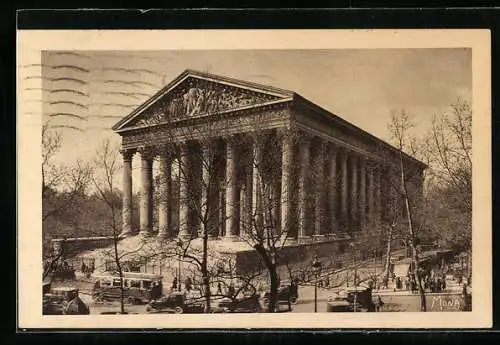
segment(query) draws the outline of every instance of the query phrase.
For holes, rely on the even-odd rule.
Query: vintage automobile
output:
[[[283,305],[289,303],[293,305],[297,304],[298,298],[298,288],[296,284],[292,285],[279,286],[277,294],[277,303]],[[270,293],[271,292],[267,291],[262,295],[263,304],[266,305],[269,303]]]
[[[351,303],[355,301],[361,305],[361,311],[369,311],[373,310],[372,287],[367,287],[360,286],[356,288],[350,288],[345,290],[347,300]]]
[[[327,312],[354,312],[354,303],[350,302],[344,297],[340,297],[336,296],[338,297],[332,297],[328,299],[326,309]],[[357,303],[357,308],[359,311],[362,307],[361,304]]]
[[[258,295],[253,295],[249,296],[245,296],[240,298],[233,299],[229,298],[225,298],[218,300],[212,302],[212,313],[257,313],[262,311],[262,307],[260,303]]]
[[[375,310],[375,306],[373,300],[372,293],[372,289],[369,287],[359,287],[355,288],[349,288],[342,291],[337,295],[332,297],[332,296],[329,297],[327,303],[327,312],[366,312]]]
[[[143,273],[129,272],[123,272],[122,276],[124,297],[127,302],[131,304],[136,304],[147,303],[162,296],[163,291],[162,276],[160,275]],[[92,293],[93,298],[95,302],[119,300],[121,297],[121,290],[120,277],[116,274],[110,274],[106,275],[97,275],[92,277],[95,281]]]
[[[149,313],[174,313],[178,314],[187,313],[204,313],[204,305],[202,300],[198,299],[194,299],[188,298],[184,292],[174,292],[166,296],[163,296],[157,299],[151,300],[147,305],[145,310]]]
[[[79,297],[79,290],[71,287],[59,287],[51,289],[50,293],[43,294],[43,315],[87,315],[91,313],[88,307]]]

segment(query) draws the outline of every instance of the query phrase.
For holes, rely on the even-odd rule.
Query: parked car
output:
[[[298,299],[298,290],[297,285],[286,285],[278,288],[277,295],[277,306],[279,309],[279,305],[293,305],[297,303]],[[268,291],[263,294],[262,299],[265,308],[269,304],[270,292]],[[291,306],[290,309],[291,311]]]
[[[204,313],[204,306],[203,301],[196,299],[195,300],[187,298],[184,292],[174,292],[170,294],[151,301],[146,305],[146,311],[150,313],[174,313],[178,314],[187,313]]]
[[[354,303],[355,299],[361,306],[361,310],[357,307],[357,311],[371,311],[374,309],[372,297],[372,287],[363,287],[361,286],[356,288],[352,288],[345,290],[346,298],[350,303]]]
[[[79,297],[79,290],[71,287],[60,287],[51,289],[50,293],[43,294],[43,315],[87,315],[91,313],[88,307]]]
[[[344,297],[333,297],[328,299],[327,304],[326,311],[329,312],[354,312],[354,303],[349,301]],[[357,306],[356,310],[358,311],[362,309],[361,303],[357,302]]]
[[[219,299],[211,301],[211,313],[227,313],[231,312],[231,307],[233,302],[232,299],[226,297],[226,298]]]
[[[329,297],[327,303],[327,312],[361,312],[376,311],[376,305],[373,300],[374,296],[372,296],[372,288],[368,287],[359,287],[355,288],[351,288],[341,291],[338,295]],[[374,300],[378,302],[379,298]]]
[[[262,311],[262,307],[260,303],[258,295],[253,295],[249,296],[245,296],[240,298],[233,299],[229,298],[225,298],[213,302],[212,309],[212,313],[257,313]]]

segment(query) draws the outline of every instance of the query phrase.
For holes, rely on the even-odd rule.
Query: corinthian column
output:
[[[381,194],[382,188],[381,173],[381,169],[379,165],[375,165],[374,168],[374,215],[375,225],[379,224],[382,220],[382,209],[381,204],[382,198]]]
[[[254,228],[255,234],[257,234],[263,231],[264,222],[263,215],[263,188],[262,181],[263,157],[261,137],[258,135],[253,136],[253,154],[251,159],[252,163],[251,164],[252,168],[250,169],[252,178],[252,186],[251,190],[252,194],[252,222],[251,226]]]
[[[359,222],[359,218],[358,199],[359,195],[358,190],[358,159],[354,154],[350,158],[351,177],[350,182],[351,186],[350,191],[350,216],[351,214],[350,221],[350,231],[358,230],[357,229]]]
[[[299,162],[300,166],[299,181],[299,198],[298,202],[299,214],[299,231],[298,238],[304,238],[309,237],[307,232],[308,202],[308,189],[309,181],[308,177],[310,173],[310,143],[308,138],[301,138],[299,145]]]
[[[367,180],[367,187],[368,191],[367,200],[367,208],[368,212],[367,217],[367,225],[373,228],[375,224],[374,223],[374,198],[375,194],[374,177],[374,169],[373,162],[368,163]]]
[[[281,189],[281,230],[282,236],[287,236],[290,231],[290,226],[291,206],[292,202],[291,197],[291,171],[292,163],[293,145],[291,136],[287,133],[283,133],[282,140],[282,166]]]
[[[207,231],[209,237],[214,237],[216,233],[216,228],[217,213],[214,208],[214,204],[216,197],[217,187],[216,189],[217,183],[216,173],[214,170],[215,143],[211,141],[202,142],[202,157],[201,161],[202,169],[202,185],[201,218],[204,219],[206,224],[202,224],[202,237],[203,235],[203,230]]]
[[[349,222],[348,201],[349,196],[348,187],[348,181],[349,183],[348,174],[348,163],[347,165],[348,157],[347,152],[343,152],[340,156],[341,181],[340,210],[340,217],[342,228],[342,232],[349,232]]]
[[[321,236],[323,232],[324,203],[325,188],[324,181],[325,148],[325,144],[322,142],[320,142],[317,147],[314,157],[314,165],[315,187],[315,191],[314,195],[315,199],[315,219],[314,236]]]
[[[225,239],[234,240],[237,238],[239,222],[238,219],[238,208],[239,198],[238,187],[237,160],[236,153],[235,138],[230,138],[226,142],[226,232]]]
[[[172,161],[173,155],[171,147],[164,147],[160,152],[159,161],[160,179],[160,191],[158,207],[158,237],[166,237],[171,232],[172,220],[171,214],[172,196],[172,182],[171,178],[172,168]]]
[[[359,217],[360,229],[364,229],[366,225],[366,165],[365,158],[361,157],[359,161],[360,180],[359,183]]]
[[[120,150],[123,157],[123,186],[122,227],[122,231],[121,236],[127,236],[132,234],[132,228],[131,224],[132,220],[132,159],[135,152],[132,150]]]
[[[334,146],[330,144],[329,157],[329,163],[328,180],[329,184],[328,193],[328,201],[330,218],[330,222],[329,226],[330,230],[329,233],[333,233],[337,231],[338,224],[337,223],[337,170],[337,166],[336,161],[337,153]]]
[[[179,150],[179,237],[186,239],[192,237],[189,228],[189,207],[190,199],[189,190],[190,164],[189,149],[187,143],[181,143]]]
[[[153,155],[151,151],[147,148],[143,148],[140,150],[141,158],[141,172],[142,180],[140,214],[140,234],[144,236],[150,236],[152,233],[152,217],[153,213],[152,204],[153,194],[152,173]]]

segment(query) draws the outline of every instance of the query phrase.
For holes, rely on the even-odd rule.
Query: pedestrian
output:
[[[178,277],[174,277],[174,278],[172,282],[172,290],[176,290],[177,288],[178,283],[177,278]]]
[[[233,297],[234,297],[235,292],[235,288],[233,283],[231,282],[228,289],[228,296],[232,298]]]
[[[373,303],[375,310],[375,312],[379,312],[384,304],[384,303],[381,298],[380,295],[377,295],[374,299]]]
[[[383,282],[383,286],[386,290],[388,287],[388,277],[386,277],[388,276],[384,277]]]
[[[189,291],[191,290],[192,286],[192,279],[189,277],[187,277],[184,284],[186,290]]]
[[[222,295],[222,287],[220,282],[218,282],[217,287],[217,293],[218,295]]]

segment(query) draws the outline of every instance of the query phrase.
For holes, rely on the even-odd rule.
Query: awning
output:
[[[396,264],[394,267],[394,271],[393,271],[396,277],[406,277],[409,271],[410,265],[409,263],[404,263],[406,264]]]

